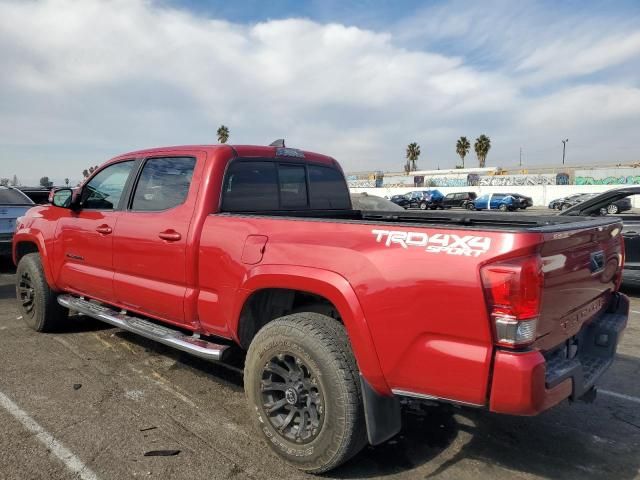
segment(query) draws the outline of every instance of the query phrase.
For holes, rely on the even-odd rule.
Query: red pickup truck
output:
[[[63,188],[54,192],[51,205],[32,208],[18,223],[13,244],[18,302],[23,318],[37,331],[53,331],[65,321],[70,309],[204,358],[223,362],[232,351],[244,352],[245,392],[257,429],[276,453],[302,470],[319,473],[333,468],[356,454],[367,442],[378,445],[401,430],[401,401],[439,401],[475,407],[503,414],[534,415],[562,401],[594,396],[594,383],[611,363],[628,316],[629,300],[618,292],[624,257],[620,219],[603,217],[524,216],[474,212],[354,212],[341,166],[330,157],[280,146],[237,146],[220,145],[158,148],[124,154],[103,165],[77,190]]]

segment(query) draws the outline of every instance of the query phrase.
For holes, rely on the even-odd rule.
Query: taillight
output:
[[[532,343],[536,338],[537,322],[540,311],[541,295],[543,283],[542,263],[539,255],[527,257],[486,265],[481,268],[481,276],[491,320],[493,324],[495,343],[501,346],[514,348],[525,346]]]

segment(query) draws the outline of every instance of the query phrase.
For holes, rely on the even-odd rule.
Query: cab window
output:
[[[184,203],[187,197],[196,162],[194,157],[167,157],[148,159],[143,168],[135,191],[131,208],[135,211],[164,211],[175,207]]]

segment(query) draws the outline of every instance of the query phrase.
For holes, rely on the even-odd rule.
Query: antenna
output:
[[[269,144],[269,146],[284,148],[285,146],[285,140],[283,139],[278,139]]]

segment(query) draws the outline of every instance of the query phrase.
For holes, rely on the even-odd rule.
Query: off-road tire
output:
[[[347,461],[361,450],[367,441],[359,373],[344,327],[339,321],[318,313],[302,312],[282,317],[267,324],[255,335],[247,354],[244,373],[245,393],[254,423],[272,449],[282,458],[296,468],[311,473],[321,473],[332,469]],[[315,418],[321,420],[319,427],[313,430],[314,435],[304,442],[287,438],[276,426],[266,410],[263,385],[273,385],[273,378],[286,380],[278,383],[289,385],[286,378],[268,373],[272,361],[280,362],[280,356],[290,364],[292,359],[299,359],[311,376],[311,380],[319,392],[315,397],[323,399],[318,410],[322,413]],[[288,389],[283,393],[284,399],[288,398]],[[294,370],[284,363],[287,367],[287,372]],[[272,406],[277,402],[273,401],[266,404]],[[289,412],[296,406],[291,405]]]
[[[16,274],[16,295],[19,311],[27,325],[38,332],[52,332],[58,330],[64,323],[68,316],[68,310],[57,303],[57,294],[51,289],[46,280],[39,253],[31,253],[22,257],[18,264]]]

